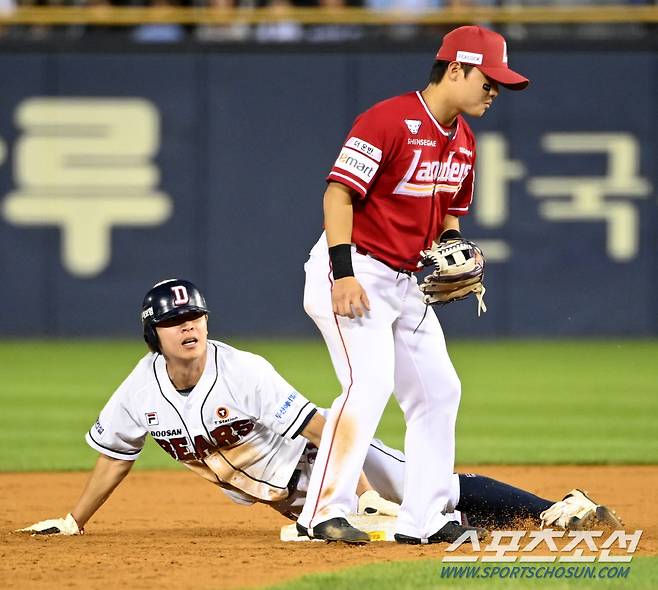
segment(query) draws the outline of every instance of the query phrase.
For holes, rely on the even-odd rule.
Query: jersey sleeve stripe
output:
[[[282,436],[286,436],[293,426],[298,421],[300,417],[310,404],[308,400],[302,407],[283,433]]]
[[[85,439],[88,445],[104,455],[117,459],[133,461],[137,459],[141,452],[141,450],[120,452],[103,445],[94,440],[90,430],[86,435]]]
[[[297,438],[302,432],[306,427],[312,418],[317,412],[317,408],[313,408],[313,410],[309,413],[307,415],[291,437],[293,439]]]
[[[329,174],[328,179],[335,178],[339,182],[346,185],[351,188],[356,190],[363,196],[365,196],[367,192],[367,188],[362,185],[351,178],[347,176],[334,171]]]
[[[302,407],[283,433],[282,432],[282,436],[286,437],[290,431],[291,432],[296,433],[300,423],[302,423],[307,416],[309,414],[317,410],[315,407],[309,400]],[[292,435],[290,438],[294,438]]]

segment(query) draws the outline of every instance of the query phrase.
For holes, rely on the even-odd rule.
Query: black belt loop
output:
[[[411,271],[404,269],[395,267],[389,263],[374,255],[363,248],[357,245],[356,246],[356,252],[359,254],[371,257],[372,258],[383,264],[395,272],[404,274],[410,277],[412,275]]]

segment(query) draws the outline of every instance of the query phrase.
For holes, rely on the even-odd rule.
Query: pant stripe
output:
[[[345,398],[335,423],[331,437],[331,441],[326,461],[324,467],[318,493],[309,524],[309,527],[312,528],[312,522],[317,512],[319,501],[321,497],[325,479],[335,439],[337,429],[345,406],[348,400],[353,383],[353,377],[351,363],[347,349],[339,324],[337,315],[334,313],[334,319],[343,348],[349,369],[349,377],[350,381]],[[330,289],[333,290],[332,269],[330,261],[328,278],[330,283]]]

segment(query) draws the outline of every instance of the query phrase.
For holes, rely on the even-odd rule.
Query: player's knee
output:
[[[458,407],[461,396],[461,382],[455,371],[450,379],[449,384],[447,388],[447,394],[449,399]]]
[[[376,380],[375,386],[377,387],[380,394],[386,396],[390,396],[394,390],[395,386],[394,375],[393,371],[381,371]]]
[[[456,372],[453,371],[449,380],[450,384],[450,389],[454,394],[458,398],[461,394],[461,381]]]
[[[370,375],[368,379],[363,379],[355,378],[350,381],[349,392],[350,397],[355,397],[361,399],[366,400],[370,407],[374,407],[377,404],[385,405],[393,392],[395,386],[393,374],[384,373],[377,375]]]
[[[356,381],[353,385],[352,390],[357,392],[361,389],[361,393],[367,395],[371,398],[382,399],[388,400],[394,389],[394,380],[393,376],[388,376],[380,375],[375,379],[370,380],[366,383],[360,384]]]
[[[455,371],[453,371],[449,374],[444,376],[440,383],[437,383],[437,387],[433,388],[432,392],[436,401],[441,403],[445,407],[452,407],[457,408],[459,404],[461,395],[461,382]]]

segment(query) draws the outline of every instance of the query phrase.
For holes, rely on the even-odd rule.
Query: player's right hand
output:
[[[73,516],[69,513],[64,518],[44,520],[36,523],[27,528],[19,529],[14,532],[20,532],[41,535],[77,535],[84,534],[84,530],[79,528]]]
[[[356,316],[363,317],[366,311],[370,311],[370,304],[366,292],[354,276],[350,276],[335,280],[332,290],[332,306],[334,314],[354,319]]]

